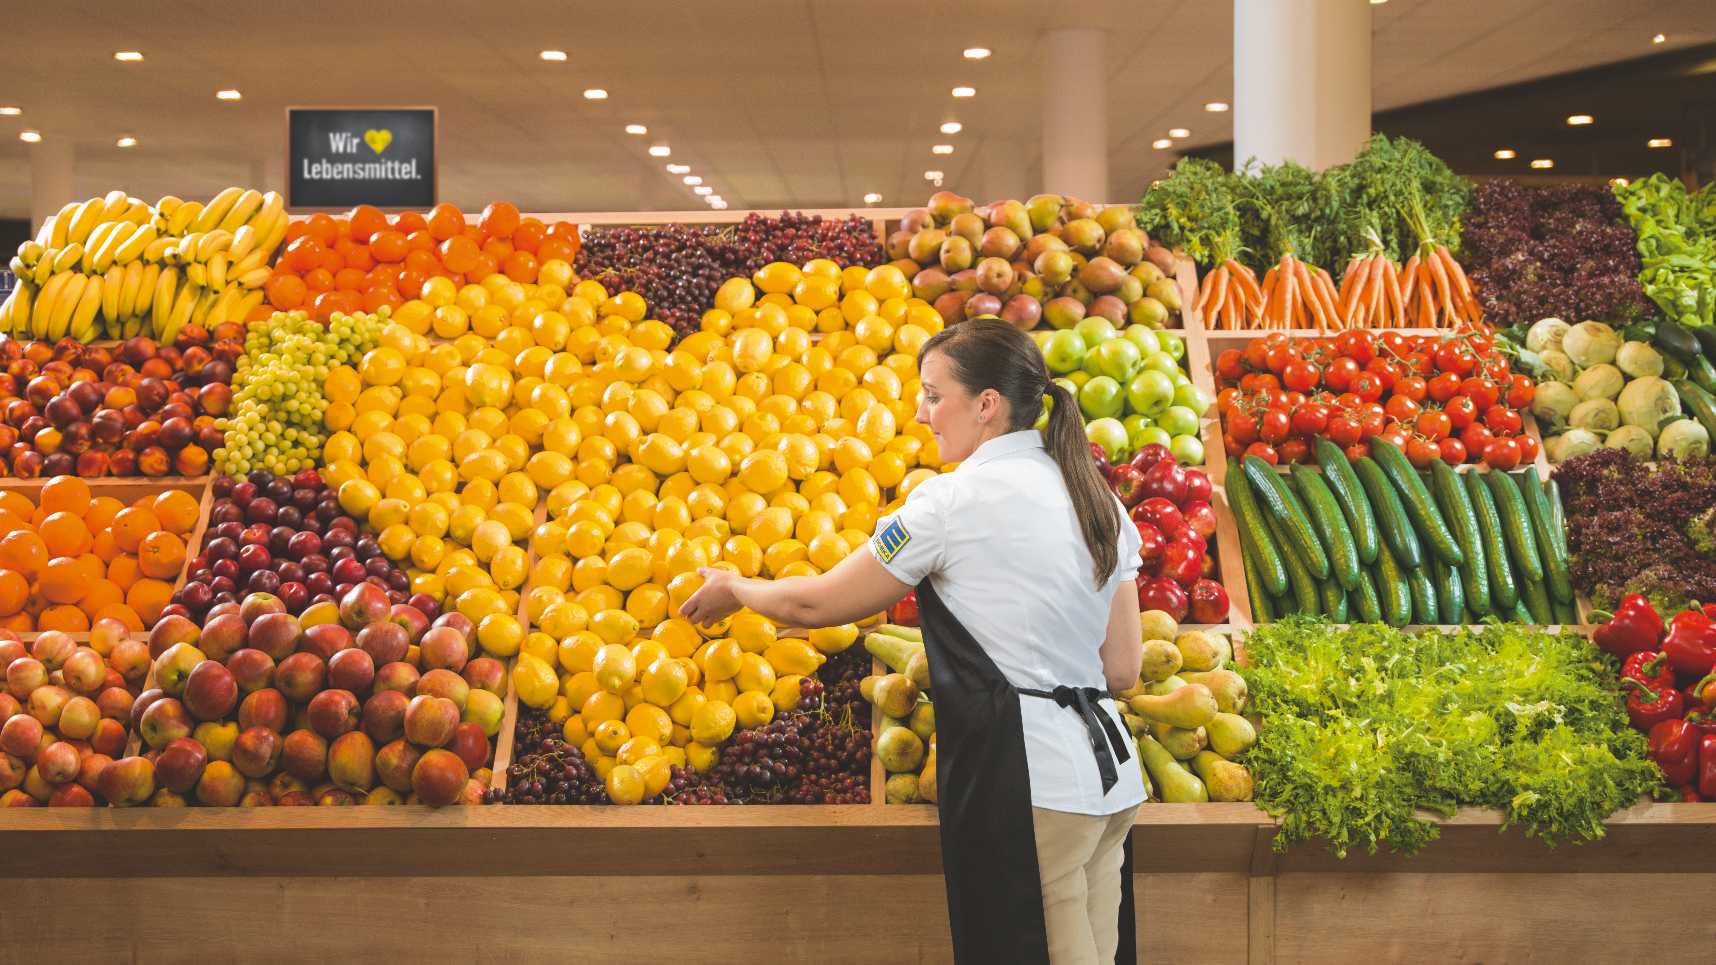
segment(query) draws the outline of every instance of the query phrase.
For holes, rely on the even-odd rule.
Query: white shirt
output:
[[[928,479],[915,488],[898,512],[878,522],[870,550],[893,577],[914,586],[927,576],[950,612],[971,634],[1013,686],[1048,690],[1058,685],[1107,689],[1100,655],[1113,596],[1122,581],[1130,582],[1138,575],[1140,540],[1135,527],[1124,522],[1119,531],[1119,565],[1099,590],[1093,583],[1093,563],[1060,471],[1036,430],[1023,430],[986,441],[954,471]],[[1104,796],[1088,730],[1077,711],[1040,697],[1019,697],[1033,806],[1091,816],[1112,814],[1144,801],[1137,748],[1111,699],[1097,703],[1127,740],[1128,761],[1117,764],[1119,782]]]

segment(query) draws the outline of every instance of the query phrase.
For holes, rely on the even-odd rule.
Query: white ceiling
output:
[[[22,117],[0,117],[0,216],[28,216],[31,149],[15,136],[26,127],[76,142],[75,192],[83,197],[121,186],[139,196],[208,196],[227,184],[254,184],[284,169],[284,109],[289,105],[438,105],[442,197],[468,207],[507,197],[527,210],[593,211],[693,207],[693,196],[662,168],[669,161],[687,163],[736,208],[859,206],[865,192],[880,191],[889,206],[922,202],[926,167],[947,171],[949,188],[980,194],[984,150],[1016,153],[1035,190],[1045,69],[1037,50],[1042,31],[1069,19],[1106,30],[1111,184],[1115,198],[1135,198],[1178,154],[1149,147],[1172,126],[1192,129],[1188,147],[1231,139],[1230,115],[1204,113],[1203,102],[1231,98],[1233,4],[1222,0],[1084,0],[1074,14],[1042,0],[694,0],[622,3],[309,0],[274,5],[181,0],[61,0],[8,20],[0,46],[0,104],[23,107]],[[1714,0],[1393,0],[1374,7],[1374,107],[1380,110],[1716,40]],[[972,44],[994,49],[988,61],[964,61],[959,52]],[[213,93],[224,86],[242,90],[242,103],[219,103]],[[672,159],[650,158],[644,149],[656,141],[672,144]],[[960,83],[978,88],[975,100],[953,100],[948,91]],[[142,64],[118,64],[114,50],[143,51]],[[539,60],[544,47],[568,51],[566,64]],[[930,144],[955,143],[953,157],[931,157]],[[948,118],[966,126],[952,138],[936,130]],[[626,123],[648,124],[649,137],[626,136]],[[606,88],[608,101],[584,100],[586,87]],[[141,140],[133,150],[113,146],[122,134]]]

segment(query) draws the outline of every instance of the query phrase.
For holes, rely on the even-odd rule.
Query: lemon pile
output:
[[[745,610],[714,626],[697,627],[676,615],[707,565],[776,578],[825,572],[871,537],[877,520],[943,466],[932,435],[913,419],[919,394],[916,351],[943,323],[890,265],[862,272],[813,261],[802,268],[776,263],[726,285],[698,331],[672,346],[672,329],[651,318],[641,297],[550,274],[533,287],[498,276],[460,289],[438,288],[401,307],[361,363],[329,374],[325,470],[345,510],[369,521],[384,552],[410,573],[414,591],[430,593],[476,622],[478,643],[492,656],[515,659],[512,679],[520,702],[546,712],[585,754],[617,804],[654,797],[669,782],[671,766],[710,767],[735,729],[760,726],[797,703],[801,680],[857,639],[857,626],[813,629],[806,640],[783,636],[766,618]],[[451,341],[431,342],[425,334],[459,327]]]

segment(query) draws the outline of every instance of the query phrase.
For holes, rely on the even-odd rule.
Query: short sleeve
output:
[[[878,520],[876,531],[869,544],[870,552],[892,576],[904,583],[914,586],[942,567],[946,549],[947,515],[946,475],[926,481],[915,489],[897,512]]]
[[[1140,552],[1142,541],[1136,526],[1129,517],[1124,506],[1116,499],[1121,512],[1121,523],[1118,538],[1119,557],[1113,582],[1117,583],[1121,580],[1132,580],[1136,578],[1141,568]]]

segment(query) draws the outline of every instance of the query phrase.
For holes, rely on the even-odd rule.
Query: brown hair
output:
[[[953,376],[973,397],[991,388],[1010,404],[1010,431],[1029,429],[1040,415],[1044,395],[1051,397],[1051,411],[1046,432],[1046,448],[1060,469],[1094,565],[1094,579],[1099,590],[1118,565],[1118,538],[1123,521],[1119,506],[1095,466],[1075,398],[1062,386],[1051,381],[1040,351],[1032,338],[1005,321],[992,318],[976,318],[948,327],[928,340],[919,352],[919,364],[933,352],[942,352],[948,358]]]

